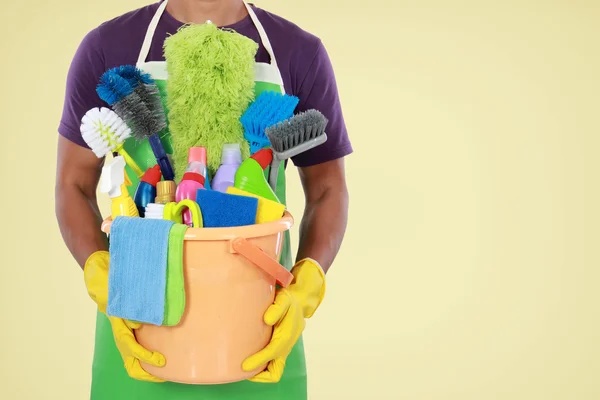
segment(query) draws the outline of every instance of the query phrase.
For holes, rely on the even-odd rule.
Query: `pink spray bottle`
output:
[[[188,166],[176,190],[176,201],[178,202],[187,199],[194,201],[196,201],[197,190],[204,189],[204,185],[206,181],[207,168],[206,165],[206,148],[202,147],[193,147],[189,149],[188,158]],[[193,226],[191,212],[186,208],[183,213],[183,221],[187,226]]]

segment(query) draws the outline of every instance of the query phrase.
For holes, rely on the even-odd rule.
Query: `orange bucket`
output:
[[[268,307],[273,304],[277,284],[285,288],[294,277],[278,261],[282,248],[284,235],[293,225],[293,217],[286,211],[285,215],[278,221],[268,223],[228,228],[188,228],[184,240],[183,259],[186,299],[186,307],[180,323],[173,327],[149,325],[142,325],[135,333],[138,342],[148,350],[161,352],[166,357],[166,366],[158,367],[141,364],[147,372],[163,380],[187,384],[219,384],[236,382],[251,378],[267,366],[262,367],[250,372],[244,372],[241,367],[244,360],[264,348],[271,340],[272,328],[264,323],[263,316]],[[111,219],[106,219],[102,225],[103,232],[110,234]]]

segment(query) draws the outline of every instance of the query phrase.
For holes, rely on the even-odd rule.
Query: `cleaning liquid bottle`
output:
[[[225,193],[229,187],[234,185],[235,177],[237,171],[242,162],[242,158],[240,146],[237,142],[234,144],[227,144],[223,145],[221,163],[212,181],[212,189],[220,192]]]
[[[129,194],[127,187],[132,185],[125,171],[126,162],[122,156],[117,156],[108,164],[103,167],[101,177],[100,192],[107,193],[111,200],[111,216],[113,220],[118,216],[139,217],[138,209],[134,201]]]
[[[273,157],[271,148],[265,148],[258,151],[240,165],[235,174],[234,187],[241,190],[257,195],[276,202],[281,203],[276,195],[271,188],[265,176],[265,170],[271,162]]]
[[[155,165],[155,166],[147,170],[141,178],[135,193],[134,198],[140,216],[144,218],[145,209],[147,204],[154,202],[157,194],[157,185],[161,178],[161,169],[160,165]]]
[[[206,166],[206,148],[202,147],[193,147],[189,149],[188,158],[188,165],[186,171],[183,176],[181,181],[177,187],[176,194],[176,201],[179,202],[186,199],[195,201],[197,192],[200,189],[204,189],[204,185],[206,180],[207,167]],[[186,208],[183,212],[183,220],[186,225],[193,226],[192,216],[190,211]]]

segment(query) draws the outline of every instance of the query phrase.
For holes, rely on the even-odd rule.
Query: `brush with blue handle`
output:
[[[244,129],[244,136],[250,145],[250,153],[253,154],[261,149],[270,145],[270,142],[265,133],[267,128],[275,124],[290,118],[299,102],[297,97],[270,91],[265,91],[258,95],[254,102],[248,107],[240,119]]]
[[[153,152],[165,180],[174,180],[175,175],[170,161],[158,134],[166,127],[166,118],[163,106],[159,95],[158,88],[148,74],[144,74],[134,66],[127,65],[114,68],[104,73],[97,88],[97,92],[101,99],[113,107],[114,111],[130,126],[133,136],[139,140],[148,139]]]

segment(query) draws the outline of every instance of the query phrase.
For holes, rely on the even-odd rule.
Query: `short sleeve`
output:
[[[301,84],[296,95],[300,100],[297,108],[298,112],[314,109],[319,111],[329,120],[326,129],[327,141],[323,144],[292,158],[294,165],[298,167],[306,167],[334,160],[351,154],[353,150],[349,138],[343,114],[333,67],[327,52],[323,44],[319,42],[318,48],[306,75]]]
[[[65,94],[62,117],[58,129],[59,134],[78,145],[89,148],[83,139],[80,130],[81,120],[87,111],[95,107],[100,107],[104,105],[95,91],[100,78],[104,71],[105,62],[101,44],[98,28],[86,35],[80,44],[71,63],[67,76]]]

